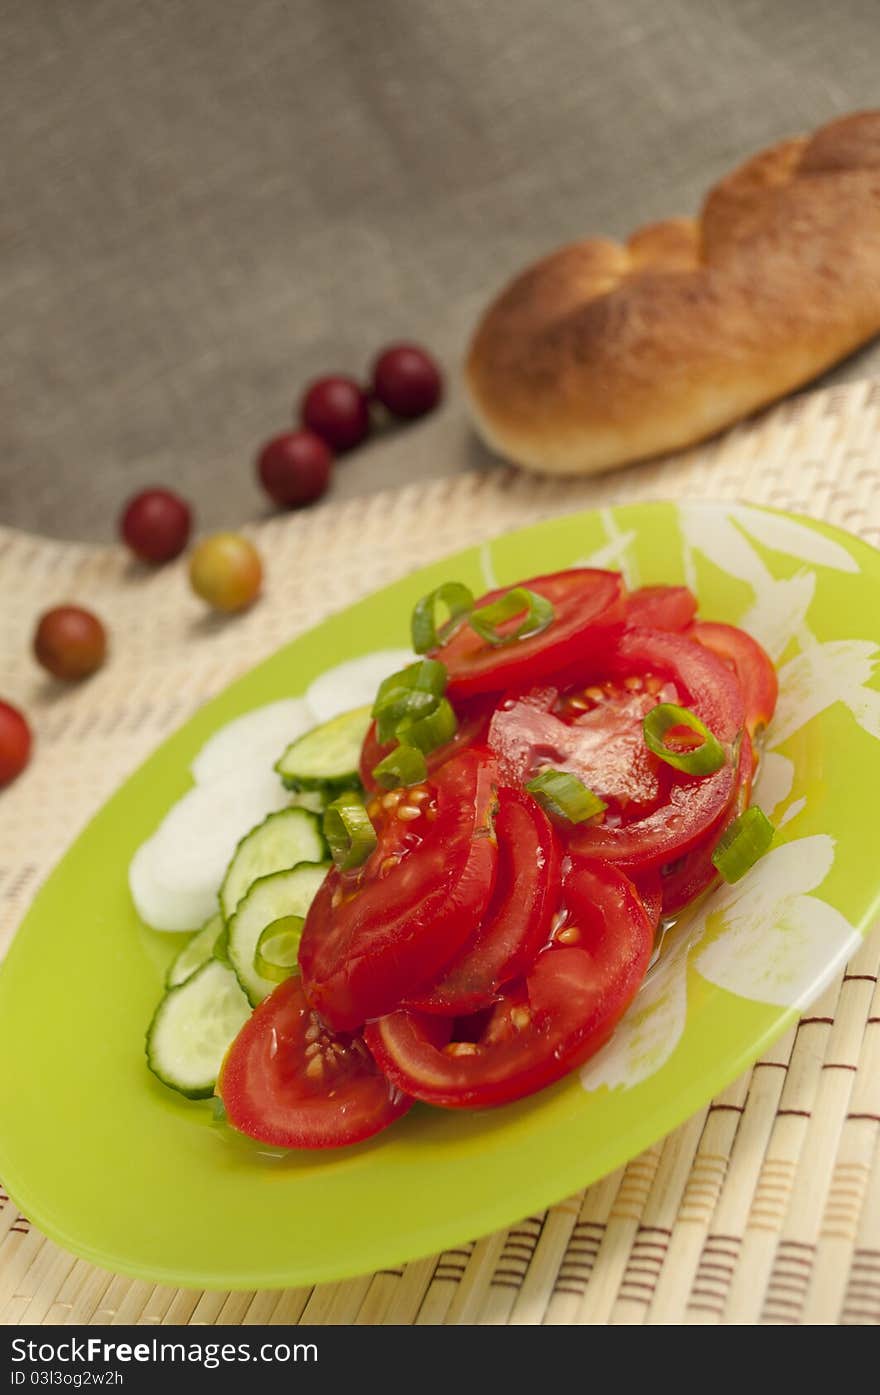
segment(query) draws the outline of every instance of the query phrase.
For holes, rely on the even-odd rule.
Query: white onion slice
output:
[[[245,779],[238,770],[207,785],[196,786],[176,802],[149,841],[137,853],[130,869],[130,887],[139,915],[154,928],[164,930],[194,930],[217,910],[217,892],[238,841],[269,813],[285,806],[291,798],[271,768],[249,772]]]
[[[207,740],[192,762],[191,771],[196,784],[204,785],[237,770],[246,780],[250,771],[263,768],[270,770],[289,744],[309,729],[316,721],[303,698],[278,700],[246,713],[228,723]]]
[[[391,648],[336,665],[314,681],[304,698],[283,699],[263,706],[234,719],[208,739],[190,765],[195,784],[169,811],[151,837],[137,850],[129,869],[130,891],[140,918],[153,928],[164,931],[193,931],[217,911],[217,892],[238,841],[270,813],[287,805],[291,798],[273,768],[287,745],[313,726],[349,709],[371,703],[381,680],[416,657],[408,650]]]
[[[204,906],[204,896],[199,888],[191,898],[182,889],[168,890],[157,882],[154,872],[155,842],[150,838],[139,847],[129,866],[129,889],[137,912],[142,921],[155,930],[189,932],[199,924]],[[216,906],[216,896],[211,903]]]
[[[316,678],[306,691],[305,698],[314,715],[315,724],[323,722],[343,712],[373,703],[380,682],[394,672],[415,661],[417,656],[407,649],[388,649],[367,654],[335,666]]]

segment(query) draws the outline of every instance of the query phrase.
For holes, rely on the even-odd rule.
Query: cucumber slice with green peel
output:
[[[251,1007],[232,970],[211,958],[181,984],[169,989],[161,1000],[147,1031],[146,1054],[149,1068],[164,1084],[191,1099],[208,1098],[213,1092],[223,1059],[230,1045],[251,1014]]]
[[[365,706],[337,715],[303,735],[289,745],[275,766],[287,788],[297,791],[323,791],[331,795],[346,789],[359,787],[359,764],[362,745],[371,721],[371,707]]]
[[[309,790],[307,791],[298,791],[292,794],[291,801],[291,806],[309,810],[321,816],[331,800],[331,794],[324,790]]]
[[[216,941],[225,928],[222,915],[218,912],[207,921],[205,925],[190,938],[187,943],[173,961],[166,976],[167,987],[172,988],[181,984],[214,955]]]
[[[218,961],[230,968],[230,964],[228,950],[228,925],[222,919],[221,914],[221,928],[213,947],[213,957]]]
[[[318,814],[301,808],[286,808],[270,815],[241,839],[230,862],[219,893],[220,907],[226,922],[230,920],[241,900],[256,881],[278,871],[291,869],[301,862],[319,863],[327,854]]]
[[[252,1005],[257,1006],[278,983],[260,974],[255,967],[255,958],[262,934],[274,922],[290,916],[305,917],[313,899],[332,864],[304,862],[292,869],[265,876],[253,884],[228,924],[228,956],[238,980]]]

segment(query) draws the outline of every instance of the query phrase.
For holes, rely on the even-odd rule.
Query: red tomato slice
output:
[[[517,789],[499,789],[499,807],[495,822],[499,854],[498,872],[494,894],[481,925],[463,950],[428,993],[409,999],[406,1005],[418,1010],[456,1016],[471,1014],[491,1004],[504,984],[524,975],[549,938],[560,895],[560,845],[546,815],[531,797]]]
[[[662,866],[690,851],[717,823],[730,803],[735,781],[734,768],[727,764],[711,775],[701,778],[678,777],[671,785],[667,802],[631,822],[618,825],[583,825],[574,829],[569,840],[571,850],[583,856],[600,858],[616,863],[634,875]]]
[[[607,661],[608,672],[625,678],[640,673],[664,676],[674,682],[681,695],[680,702],[696,713],[722,743],[732,742],[742,727],[745,714],[744,698],[736,676],[728,665],[702,645],[687,637],[669,632],[633,628],[620,637]]]
[[[604,648],[623,623],[623,582],[619,574],[587,568],[564,571],[523,581],[520,585],[545,597],[554,606],[555,618],[545,631],[530,638],[493,647],[465,623],[431,655],[445,664],[449,673],[447,696],[456,701],[481,693],[528,686],[558,669],[580,661]],[[511,588],[502,588],[483,595],[475,605],[488,605]],[[521,621],[516,616],[500,629],[513,631]]]
[[[607,804],[613,813],[631,817],[652,811],[665,797],[670,784],[669,768],[645,747],[642,719],[659,701],[676,701],[678,694],[674,686],[658,679],[649,692],[637,678],[638,691],[613,683],[579,688],[559,696],[553,688],[541,688],[503,702],[491,720],[488,743],[498,757],[502,775],[513,783],[524,784],[541,768],[548,765],[574,774]]]
[[[738,680],[745,699],[745,720],[749,733],[753,736],[768,724],[774,713],[778,696],[778,677],[771,660],[762,646],[747,633],[737,627],[717,622],[701,621],[691,626],[688,635],[714,653],[732,669]]]
[[[308,1004],[298,977],[286,979],[260,1004],[232,1044],[222,1067],[217,1087],[231,1126],[258,1141],[285,1148],[322,1149],[356,1143],[382,1130],[407,1111],[413,1103],[382,1075],[360,1037],[334,1037]]]
[[[612,866],[575,860],[563,883],[569,921],[555,942],[538,956],[526,979],[508,990],[485,1022],[473,1018],[460,1025],[448,1019],[402,1010],[368,1026],[364,1037],[384,1073],[402,1090],[430,1104],[454,1108],[479,1108],[502,1104],[539,1090],[581,1064],[607,1040],[642,981],[652,952],[653,929],[632,883]]]
[[[483,918],[494,884],[498,854],[491,827],[496,798],[497,768],[486,753],[469,750],[443,765],[425,785],[376,797],[369,806],[379,844],[362,866],[346,873],[332,868],[308,911],[298,955],[305,989],[309,1002],[335,1030],[352,1031],[366,1020],[394,1010],[406,995],[433,980],[456,954]]]
[[[458,726],[454,736],[451,740],[427,755],[426,761],[428,772],[437,768],[459,751],[474,745],[484,745],[493,708],[493,703],[482,698],[471,702],[457,702],[455,708]],[[381,759],[392,751],[396,743],[380,744],[377,737],[376,724],[372,722],[366,734],[361,753],[359,774],[364,787],[369,793],[377,789],[372,772]]]
[[[640,588],[630,593],[626,602],[626,618],[629,626],[679,632],[686,630],[693,620],[697,610],[697,600],[687,588],[661,585]]]
[[[663,902],[661,874],[657,870],[631,877],[640,897],[646,913],[656,933],[664,909]]]
[[[675,914],[708,889],[719,877],[712,861],[712,854],[723,831],[748,805],[752,782],[756,767],[754,750],[747,730],[742,736],[737,777],[730,802],[719,819],[696,848],[663,870],[661,875],[662,909],[665,914]]]
[[[733,671],[721,660],[693,640],[667,632],[633,629],[622,636],[607,661],[607,668],[625,679],[638,672],[664,676],[675,684],[681,704],[689,707],[732,752],[726,764],[711,775],[699,778],[671,772],[667,796],[658,806],[634,819],[612,820],[579,828],[571,834],[570,847],[584,856],[608,859],[634,872],[658,867],[688,853],[717,824],[732,799],[736,779],[732,746],[743,725],[745,701]]]

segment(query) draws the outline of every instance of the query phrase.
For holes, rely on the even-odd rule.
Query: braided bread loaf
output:
[[[834,120],[810,137],[789,139],[758,154],[721,181],[707,196],[699,220],[674,219],[637,230],[625,245],[596,238],[565,247],[523,271],[488,308],[472,339],[466,366],[466,382],[476,425],[488,445],[520,464],[550,473],[589,473],[679,448],[709,436],[820,373],[880,331],[880,110]]]

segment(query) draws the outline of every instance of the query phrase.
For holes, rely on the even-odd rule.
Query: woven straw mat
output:
[[[880,1323],[880,936],[876,931],[798,1026],[710,1105],[622,1169],[544,1213],[527,1217],[507,1230],[397,1269],[311,1289],[199,1294],[112,1275],[70,1255],[43,1237],[0,1192],[0,1323],[23,1323],[427,1323]],[[545,481],[507,470],[465,475],[273,519],[257,530],[268,573],[264,599],[232,623],[207,618],[188,590],[182,561],[146,576],[115,548],[65,544],[0,529],[0,594],[16,599],[0,618],[0,666],[5,696],[27,709],[37,729],[39,753],[26,775],[4,793],[0,807],[0,951],[6,948],[40,881],[101,803],[161,740],[233,679],[320,618],[429,560],[511,528],[578,508],[657,498],[741,498],[827,519],[880,545],[880,385],[878,379],[798,397],[703,448],[590,481]],[[61,693],[38,673],[28,651],[35,614],[65,596],[96,607],[112,629],[114,658],[90,683]]]

